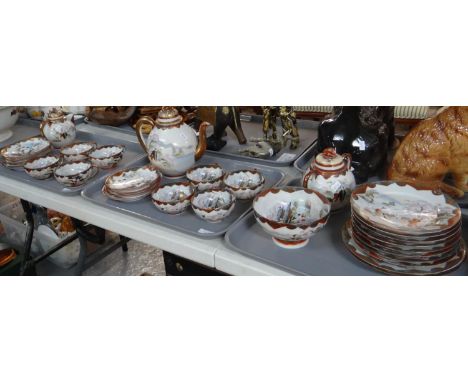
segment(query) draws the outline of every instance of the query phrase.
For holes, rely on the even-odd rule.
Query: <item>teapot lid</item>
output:
[[[159,127],[168,128],[173,127],[177,127],[182,124],[183,118],[175,107],[162,107],[158,114],[156,121],[156,125]]]
[[[322,167],[327,168],[334,168],[343,164],[344,160],[345,160],[344,157],[337,153],[335,148],[325,148],[322,153],[318,154],[315,159],[315,163]]]

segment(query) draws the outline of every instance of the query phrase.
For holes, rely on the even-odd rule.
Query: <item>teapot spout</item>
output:
[[[199,160],[203,155],[205,152],[207,147],[206,138],[206,130],[209,125],[210,124],[206,122],[202,122],[199,128],[199,132],[198,143],[197,148],[195,154],[195,160]]]

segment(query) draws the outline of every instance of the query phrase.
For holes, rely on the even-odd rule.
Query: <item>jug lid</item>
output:
[[[177,127],[181,125],[183,121],[183,118],[175,107],[162,107],[162,109],[158,112],[158,116],[156,120],[156,125],[159,127],[166,128]]]
[[[54,107],[49,110],[46,119],[49,121],[55,121],[62,120],[64,119],[66,114],[65,113],[62,108],[59,107],[57,108]]]
[[[343,165],[346,159],[341,155],[337,153],[335,148],[326,148],[323,152],[318,154],[315,158],[315,164],[321,168],[325,170],[335,170]]]

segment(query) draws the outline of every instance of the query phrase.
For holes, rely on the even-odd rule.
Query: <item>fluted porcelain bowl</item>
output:
[[[273,188],[265,190],[259,193],[254,200],[253,204],[254,214],[257,222],[267,234],[271,235],[275,244],[283,248],[292,249],[305,247],[308,243],[310,238],[322,229],[328,221],[331,209],[331,204],[325,196],[313,190],[293,187],[286,187],[284,188]]]
[[[65,146],[60,149],[60,153],[66,162],[81,161],[88,159],[89,153],[94,150],[97,146],[95,142],[77,142],[72,144]]]
[[[190,204],[190,200],[194,193],[194,189],[189,182],[177,182],[161,186],[157,191],[152,194],[152,200],[157,209],[165,213],[172,214],[179,214],[186,210]]]
[[[27,174],[36,179],[40,180],[47,179],[52,176],[54,170],[60,163],[60,156],[51,155],[46,156],[30,160],[23,165],[24,169]]]
[[[264,185],[265,180],[261,173],[256,170],[246,169],[248,170],[240,170],[231,172],[225,175],[224,179],[224,183],[227,188],[235,194],[236,199],[245,200],[251,199],[255,197],[262,189]]]
[[[101,146],[95,149],[88,154],[90,160],[93,165],[99,168],[106,169],[112,168],[116,166],[122,159],[125,146],[121,145],[107,145],[105,146]]]
[[[97,173],[98,169],[89,162],[87,161],[78,161],[74,162],[65,163],[57,167],[54,171],[54,176],[57,181],[67,187],[78,187],[86,183],[90,179]]]
[[[191,200],[192,207],[197,216],[209,222],[215,223],[219,222],[231,214],[235,205],[235,197],[230,190],[216,189],[211,189],[213,190],[199,191],[195,193]]]
[[[221,187],[223,183],[223,178],[224,172],[222,168],[217,164],[210,164],[208,165],[200,165],[193,167],[186,172],[186,176],[190,181],[193,187],[200,191],[208,190]]]

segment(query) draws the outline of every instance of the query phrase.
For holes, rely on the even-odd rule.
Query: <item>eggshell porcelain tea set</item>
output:
[[[231,214],[235,206],[236,200],[244,201],[253,199],[263,188],[265,180],[259,172],[253,169],[247,169],[228,173],[218,164],[195,165],[196,160],[200,159],[206,148],[206,129],[209,124],[204,122],[200,125],[198,134],[186,123],[175,107],[164,107],[159,111],[156,119],[146,116],[140,117],[136,124],[136,132],[139,141],[155,171],[160,171],[159,179],[163,176],[169,179],[169,183],[163,184],[148,184],[141,190],[135,190],[135,186],[130,183],[118,191],[112,190],[112,185],[116,177],[122,176],[121,172],[108,177],[102,190],[107,197],[122,202],[138,201],[150,195],[154,206],[160,211],[172,215],[181,214],[191,206],[194,213],[202,219],[214,223],[219,222]],[[170,179],[186,177],[188,181],[174,182]],[[138,170],[131,170],[132,176],[139,177]],[[143,132],[150,132],[147,138],[143,138]]]
[[[94,142],[74,142],[76,137],[76,128],[73,115],[66,115],[61,108],[51,108],[46,116],[40,124],[39,128],[41,135],[28,138],[6,146],[0,149],[0,163],[8,167],[23,167],[26,173],[37,180],[44,180],[54,176],[54,179],[65,187],[70,188],[81,187],[96,175],[99,169],[109,169],[114,167],[122,160],[125,149],[124,145],[111,145],[99,146]],[[53,149],[59,151],[54,154]]]
[[[122,202],[132,202],[141,200],[151,195],[152,204],[160,211],[171,215],[181,214],[191,206],[193,211],[198,217],[211,223],[219,222],[231,214],[235,206],[236,201],[243,202],[253,199],[263,188],[265,180],[261,173],[254,169],[247,169],[225,173],[224,169],[218,164],[199,165],[188,169],[185,176],[188,180],[175,182],[170,179],[161,186],[162,175],[159,168],[151,164],[142,168],[120,171],[115,174],[108,176],[102,189],[104,195],[114,200]]]

